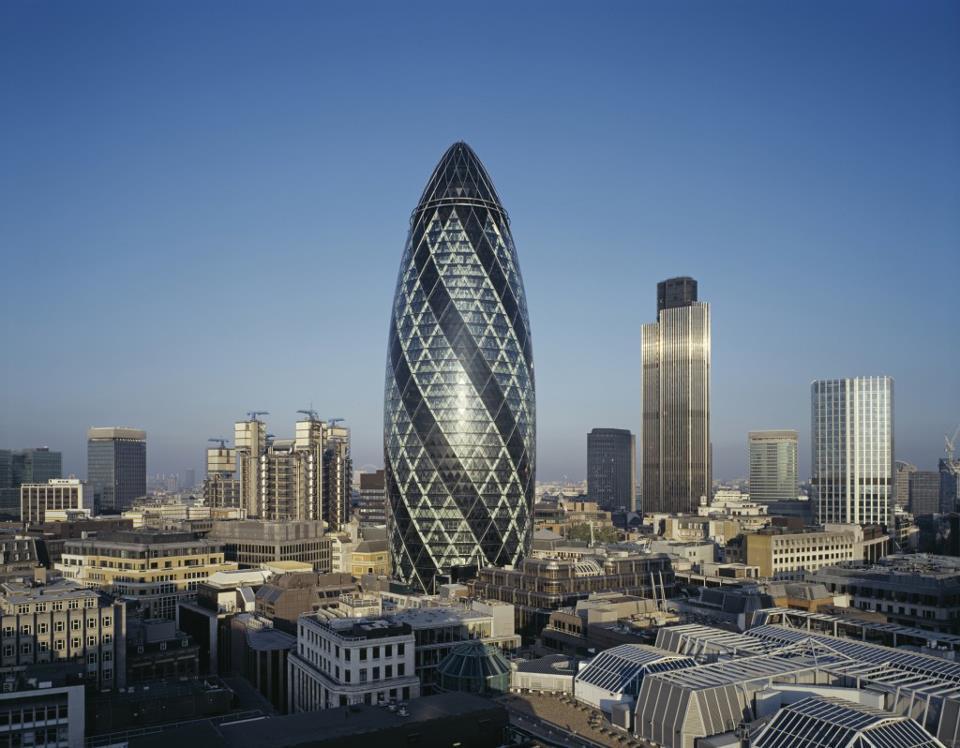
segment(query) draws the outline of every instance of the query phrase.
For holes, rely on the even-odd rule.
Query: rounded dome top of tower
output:
[[[466,142],[458,141],[451,145],[444,154],[435,168],[413,213],[414,217],[422,211],[431,209],[444,205],[464,205],[475,204],[497,210],[507,219],[507,216],[489,174],[471,147]]]

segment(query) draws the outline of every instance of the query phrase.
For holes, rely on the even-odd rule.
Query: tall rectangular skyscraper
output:
[[[146,431],[131,428],[109,427],[96,427],[88,430],[87,478],[93,489],[96,509],[100,512],[122,511],[129,509],[135,499],[146,495]]]
[[[636,506],[636,450],[635,437],[629,430],[610,428],[596,428],[587,434],[587,469],[588,497],[606,510],[622,508],[634,510]]]
[[[657,285],[657,322],[644,325],[642,331],[642,391],[643,413],[642,438],[642,498],[644,511],[695,512],[701,498],[710,496],[712,477],[710,433],[710,377],[711,345],[709,304],[697,301],[697,282],[690,277],[671,278]]]
[[[816,381],[812,383],[812,484],[819,523],[888,524],[892,521],[895,477],[893,427],[893,379],[885,376],[875,376]]]
[[[750,496],[753,500],[765,502],[773,501],[794,500],[798,498],[798,433],[794,430],[765,430],[748,432]]]

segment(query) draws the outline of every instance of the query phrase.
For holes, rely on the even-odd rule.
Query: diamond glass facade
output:
[[[401,582],[432,592],[438,575],[462,565],[516,564],[528,550],[531,540],[535,469],[535,390],[530,328],[523,287],[508,219],[486,170],[466,143],[456,143],[443,155],[411,217],[411,226],[397,281],[389,335],[385,392],[384,442],[388,521],[395,573]]]

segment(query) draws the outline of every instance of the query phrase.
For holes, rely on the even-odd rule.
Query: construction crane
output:
[[[302,414],[308,416],[309,420],[313,422],[320,421],[317,411],[310,409],[302,409],[297,411],[297,413]]]
[[[945,450],[948,460],[953,461],[954,457],[956,440],[960,434],[960,424],[953,434],[952,438],[944,434],[945,444]]]
[[[259,420],[257,416],[264,415],[269,415],[269,411],[247,411],[248,420],[255,421]]]
[[[214,443],[218,443],[221,449],[227,449],[226,443],[229,439],[221,438],[208,438],[208,442]]]
[[[336,426],[337,423],[342,422],[346,420],[345,418],[332,418],[328,420],[328,425],[331,426]]]

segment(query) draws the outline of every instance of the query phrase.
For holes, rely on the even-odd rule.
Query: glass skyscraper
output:
[[[893,428],[893,379],[885,376],[876,376],[816,381],[812,383],[812,484],[819,523],[890,524],[892,520],[895,474]]]
[[[587,436],[587,492],[590,499],[606,510],[625,508],[632,511],[636,508],[636,452],[635,437],[629,430],[610,428],[594,428]]]
[[[129,428],[97,427],[88,430],[87,462],[87,480],[93,487],[96,511],[121,512],[131,507],[133,500],[146,495],[146,434],[143,430]]]
[[[531,335],[524,290],[508,218],[486,170],[470,147],[460,141],[449,148],[437,165],[411,217],[411,225],[397,281],[389,333],[385,394],[384,441],[388,521],[395,574],[401,582],[428,591],[435,590],[438,576],[451,574],[457,567],[517,564],[531,546],[535,471],[535,393]]]
[[[798,433],[794,430],[765,430],[748,432],[750,496],[752,500],[763,502],[794,500],[798,499]]]
[[[711,498],[710,392],[711,341],[709,304],[697,301],[697,282],[687,276],[660,281],[657,288],[657,322],[642,325],[642,508],[644,512],[692,513],[697,511],[701,497]]]

